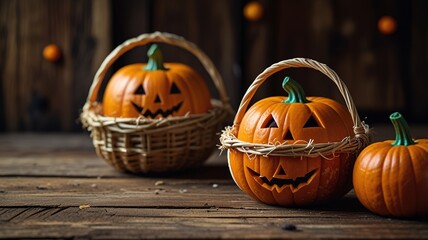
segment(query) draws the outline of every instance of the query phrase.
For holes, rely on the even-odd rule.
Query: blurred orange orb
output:
[[[61,58],[62,54],[62,52],[58,45],[52,44],[48,44],[43,50],[43,55],[44,59],[51,62],[55,62],[59,60]]]
[[[396,21],[393,17],[389,16],[384,16],[380,18],[378,22],[378,28],[381,33],[387,35],[394,33],[396,30]]]
[[[264,11],[262,4],[257,1],[250,1],[244,6],[243,13],[244,17],[249,21],[257,21],[261,19],[263,17]]]

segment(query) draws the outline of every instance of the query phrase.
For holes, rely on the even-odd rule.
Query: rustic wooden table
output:
[[[201,168],[166,176],[148,177],[118,172],[97,157],[94,152],[88,134],[51,134],[47,135],[35,134],[0,135],[0,238],[8,239],[21,238],[48,238],[61,239],[66,238],[91,239],[198,238],[215,239],[268,238],[346,238],[419,239],[428,238],[428,219],[402,220],[380,217],[369,212],[360,204],[352,192],[342,199],[329,205],[304,209],[292,209],[265,205],[253,200],[239,190],[231,178],[226,161],[225,154],[218,156],[218,152]],[[283,229],[287,224],[297,227],[294,231]]]

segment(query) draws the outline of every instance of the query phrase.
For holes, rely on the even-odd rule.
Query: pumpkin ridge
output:
[[[262,201],[266,200],[267,199],[262,199],[261,195],[262,196],[271,198],[269,199],[271,200],[267,202],[273,202],[271,201],[273,197],[271,193],[268,193],[272,196],[267,196],[259,193],[259,192],[256,191],[257,189],[258,188],[251,184],[248,184],[249,189],[254,196],[255,196],[257,200]],[[258,163],[258,167],[256,164],[254,167],[255,168],[260,172],[261,167],[260,164],[263,159],[263,157],[259,156],[257,156],[253,159],[246,155],[244,155],[244,159],[245,157],[249,160],[247,161],[258,161],[255,163]],[[248,182],[248,179],[253,179],[253,177],[249,171],[244,169],[246,169],[246,164],[244,163],[242,167],[242,171],[244,172],[245,181]],[[262,186],[262,190],[265,191],[263,187]]]
[[[389,167],[383,167],[383,169],[388,169],[387,180],[382,183],[384,193],[385,191],[386,193],[386,198],[384,199],[387,199],[386,204],[387,209],[389,213],[396,212],[397,212],[397,203],[393,201],[389,200],[394,198],[394,186],[391,186],[392,178],[395,177],[394,174],[392,166],[397,165],[399,165],[395,162],[397,161],[396,150],[400,148],[390,148],[388,152],[387,153],[385,163],[389,164],[387,166]]]
[[[283,134],[281,131],[279,134],[275,132],[278,132],[280,128],[275,128],[277,129],[270,128],[268,136],[269,134],[268,142],[266,143],[276,145],[280,142],[282,145],[283,141]],[[277,113],[278,112],[277,109],[281,109],[283,108],[282,103],[278,102],[272,104],[272,110],[270,111],[269,112],[278,124],[280,125],[279,123],[280,119],[277,118],[281,116],[279,116],[275,117],[273,113]]]
[[[391,212],[391,207],[389,204],[390,201],[389,200],[390,198],[388,192],[389,194],[389,186],[385,185],[389,182],[390,174],[390,170],[389,166],[391,165],[390,162],[390,156],[389,158],[390,153],[390,149],[388,149],[388,150],[385,154],[385,159],[383,160],[382,169],[381,179],[382,178],[381,186],[381,190],[385,207],[386,212],[389,213]],[[386,179],[386,180],[383,179],[387,178]]]
[[[340,141],[344,138],[349,136],[350,137],[354,135],[352,123],[352,119],[349,118],[345,119],[345,117],[349,117],[350,115],[348,114],[349,112],[345,110],[346,115],[344,115],[344,113],[337,111],[344,107],[339,103],[330,99],[324,99],[327,101],[319,101],[318,103],[321,105],[323,105],[330,108],[331,110],[335,112],[337,116],[335,116],[341,119],[340,124],[346,132],[345,136],[341,139],[336,140],[336,141]],[[348,120],[351,125],[351,128],[348,127],[346,123]],[[330,139],[329,135],[328,138]],[[328,131],[327,134],[328,136]],[[334,107],[333,105],[334,103]]]
[[[369,205],[365,207],[367,207],[370,209],[374,208],[375,206],[371,205],[374,204],[368,200],[368,195],[371,194],[370,191],[369,186],[366,186],[368,182],[366,181],[365,180],[362,188],[364,189],[362,191],[365,198],[366,199],[365,203]],[[380,186],[380,190],[381,200],[380,202],[386,207],[385,199],[382,186]],[[366,161],[362,163],[365,164],[364,169],[365,169],[368,167],[366,166],[370,164],[370,161]],[[364,175],[363,175],[362,179],[366,179],[368,174],[367,171],[364,171]],[[373,153],[369,151],[368,152],[368,148],[367,148],[367,152],[364,153],[368,154],[373,155]],[[381,178],[383,174],[383,170],[381,170],[380,172],[380,176]],[[384,164],[383,162],[382,166]]]
[[[126,94],[125,92],[122,92],[120,97],[120,101],[111,101],[110,99],[103,97],[103,114],[111,115],[114,117],[120,117],[122,116],[123,104],[123,100]],[[129,66],[122,67],[118,72],[114,73],[107,86],[105,90],[105,92],[112,92],[117,86],[119,84],[123,81],[120,79],[124,76],[127,77],[126,81],[125,88],[127,87],[129,83],[131,78],[129,74],[127,73],[133,71],[133,66],[131,65],[127,65]],[[115,104],[120,108],[115,110],[113,113],[111,111],[107,106],[114,104]],[[119,103],[121,104],[116,104]],[[105,110],[108,109],[107,111]]]
[[[428,140],[424,139],[419,139],[418,142],[421,143],[417,145],[421,152],[421,158],[419,159],[420,165],[419,169],[425,169],[427,168],[427,164],[426,157],[428,154]],[[423,213],[426,215],[428,215],[428,207],[426,203],[426,201],[422,201],[420,200],[424,198],[418,196],[417,200],[422,204],[418,205],[418,209],[423,209]],[[422,190],[428,188],[428,183],[426,180],[423,185],[420,187]],[[424,172],[422,171],[417,171],[420,172]],[[422,160],[425,159],[425,161]]]
[[[418,144],[410,147],[415,148],[421,149],[421,151],[424,151],[427,156],[428,154],[428,140],[424,139],[419,139],[415,140]]]
[[[317,125],[321,128],[326,129],[326,127],[324,123],[320,121],[321,118],[317,104],[318,105],[323,105],[321,104],[317,102],[310,102],[312,103],[305,105],[310,109],[311,115],[307,121],[310,121],[311,118],[316,121]],[[331,108],[327,105],[324,105],[326,107],[330,109]],[[305,127],[305,126],[306,125],[302,126]],[[307,124],[306,122],[305,124]]]
[[[255,132],[257,127],[258,127],[257,124],[253,124],[255,125],[252,125],[251,131],[250,133],[252,136],[251,142],[255,142],[254,139],[256,136]],[[257,122],[259,122],[261,117],[264,115],[260,115],[262,116],[258,116],[258,118]],[[267,133],[268,137],[270,134],[270,130],[268,134]],[[265,109],[265,112],[267,112],[267,109]],[[268,109],[271,107],[270,105]]]
[[[401,181],[408,181],[409,177],[409,170],[404,168],[403,166],[410,166],[411,171],[413,172],[413,167],[411,162],[411,160],[409,164],[409,158],[412,159],[411,156],[412,157],[408,147],[406,148],[405,148],[401,151],[399,151],[400,156],[399,161],[399,166],[398,171],[398,175],[397,177],[400,177],[400,182]],[[404,198],[399,198],[400,213],[398,214],[401,216],[405,214],[407,208],[407,210],[410,208],[415,208],[415,203],[409,202],[407,202],[408,206],[405,205],[406,199],[415,199],[415,197],[410,198],[409,193],[405,187],[407,187],[401,184],[397,184],[396,187],[398,190],[399,196],[404,196]],[[415,182],[414,184],[413,182],[412,186],[416,186]],[[414,210],[411,210],[412,214],[414,213]],[[402,178],[399,176],[405,176]],[[416,189],[412,188],[410,188],[414,190]],[[415,178],[412,179],[415,180]]]
[[[198,95],[194,92],[198,92],[196,91],[192,91],[192,89],[190,89],[188,81],[180,74],[177,68],[174,68],[174,71],[169,71],[166,73],[168,80],[169,84],[170,82],[172,86],[172,80],[170,79],[175,79],[175,80],[182,89],[181,90],[181,94],[185,95],[190,95],[192,100],[193,99],[197,99]],[[196,104],[197,105],[199,101],[189,101],[188,104],[189,104],[190,112],[193,113],[200,113],[196,110],[197,108]],[[175,66],[178,67],[180,66]]]
[[[317,159],[319,163],[318,170],[319,168],[318,173],[319,171],[318,176],[319,176],[318,179],[316,186],[313,186],[312,190],[316,192],[314,194],[313,192],[314,199],[318,200],[318,197],[321,180],[320,182],[321,172],[321,171],[323,168],[322,162],[324,161],[318,157],[316,158],[314,158],[312,162],[315,162],[315,159]],[[309,164],[306,165],[308,166],[307,168],[308,170]],[[314,181],[313,179],[312,182]]]
[[[409,165],[410,171],[412,174],[412,176],[408,176],[408,178],[413,180],[412,186],[417,186],[417,178],[416,173],[415,162],[414,164],[415,159],[419,159],[419,155],[418,157],[414,150],[412,151],[407,150],[410,160],[405,160],[407,161]],[[414,188],[411,188],[414,190],[411,199],[416,199],[413,204],[409,204],[410,206],[408,207],[412,207],[412,214],[416,214],[416,208],[417,210],[419,206],[417,198],[418,199],[419,199],[418,196],[417,191],[418,193],[418,189]],[[416,147],[416,148],[420,149],[417,147]]]
[[[140,69],[135,75],[131,74],[130,73],[130,77],[131,75],[133,80],[129,79],[128,82],[129,83],[133,81],[137,81],[142,87],[144,90],[145,88],[144,83],[146,82],[145,79],[147,74],[146,74],[147,72],[143,70],[144,71],[140,71]],[[143,99],[141,96],[141,98],[138,102],[138,104],[134,103],[134,101],[130,101],[132,105],[137,105],[137,106],[141,107],[143,103]],[[125,99],[122,99],[121,102],[124,103],[126,102]],[[127,90],[126,89],[125,92],[125,96],[127,92]],[[141,114],[141,110],[138,114],[139,115]],[[135,95],[135,93],[132,94]],[[135,109],[136,106],[134,106]]]
[[[244,165],[245,157],[247,157],[247,155],[238,151],[233,149],[229,149],[227,155],[228,153],[228,158],[229,170],[233,179],[240,189],[248,194],[255,199],[257,199],[256,195],[252,191],[247,181],[241,179],[246,179],[245,174],[246,174],[244,170],[245,166]]]
[[[281,132],[277,133],[274,139],[269,140],[273,142],[271,144],[277,145],[280,142],[282,145],[285,141],[285,134],[288,132],[293,136],[287,124],[286,124],[288,120],[288,114],[287,114],[290,108],[291,107],[285,107],[283,106],[283,102],[279,101],[281,102],[277,102],[272,106],[274,107],[270,113],[272,114],[272,117],[274,117],[272,113],[279,113],[277,117],[276,122],[283,128]],[[270,139],[272,135],[272,131],[279,131],[279,129],[270,129],[269,136]],[[281,97],[277,98],[274,99],[276,100],[281,100]],[[295,141],[294,136],[291,140],[292,140],[293,143]],[[292,144],[289,141],[288,144]]]
[[[334,187],[332,188],[334,189],[338,189],[337,186],[342,179],[340,179],[341,175],[341,171],[345,171],[346,170],[345,167],[342,163],[343,163],[345,158],[339,158],[342,156],[338,155],[340,156],[334,156],[332,160],[333,161],[336,163],[337,163],[337,165],[336,169],[338,169],[338,171],[332,174],[337,176],[335,182],[332,181],[329,185]],[[333,195],[336,196],[337,192],[337,190],[332,192],[335,194]],[[342,189],[344,188],[343,186]]]
[[[319,186],[321,185],[322,175],[321,170],[325,168],[323,159],[320,159],[320,168],[319,168],[320,170],[318,183],[318,187],[316,189],[317,193],[316,191],[316,198],[314,198],[318,201],[322,200],[322,196],[321,195],[323,190],[322,189],[321,191]]]
[[[407,150],[402,151],[395,153],[399,156],[397,160],[398,161],[398,165],[396,166],[401,166],[404,155],[408,155],[407,152],[408,154]],[[397,213],[398,211],[400,216],[401,215],[403,210],[403,202],[401,198],[401,197],[398,198],[397,209]],[[394,192],[398,192],[398,195],[401,196],[402,196],[403,192],[402,186],[398,184],[392,187],[395,188]],[[401,167],[399,167],[397,176],[394,177],[399,178],[399,181],[401,181],[401,177],[403,172],[403,168]]]
[[[391,147],[388,143],[386,146],[384,141],[379,143],[375,143],[374,145],[367,146],[371,148],[367,148],[367,152],[371,154],[371,156],[376,155],[376,154],[372,152],[374,148],[375,149],[377,150],[381,146],[380,153],[377,153],[383,157],[378,159],[381,161],[382,166],[380,166],[381,170],[377,177],[377,178],[382,179],[383,179],[385,173],[384,168],[385,164],[387,164],[389,160],[386,157],[391,149]],[[385,188],[383,184],[378,184],[378,185],[380,189],[379,193],[381,194],[381,199],[378,199],[378,202],[381,203],[385,214],[389,213],[389,210],[386,202],[387,200],[384,191]],[[370,192],[367,192],[367,188],[365,188],[366,194],[367,199],[370,199],[370,194],[372,194],[371,190],[370,188]],[[370,202],[369,209],[374,209],[378,206],[372,204],[372,202]],[[365,161],[367,165],[371,165],[371,161]],[[365,184],[369,183],[371,187],[372,186],[371,182],[364,181]],[[367,173],[367,171],[365,175],[366,177]],[[381,147],[384,146],[384,148]],[[362,179],[365,180],[365,178]]]
[[[192,96],[192,99],[197,99],[201,96],[207,97],[207,98],[211,99],[211,94],[202,77],[198,72],[194,71],[187,66],[183,64],[176,64],[176,70],[174,74],[179,77],[182,81],[187,86],[191,85],[194,91],[189,91]],[[207,112],[212,106],[210,101],[206,102],[202,101],[192,101],[192,113],[200,113]],[[186,78],[184,75],[187,75],[191,76]],[[187,79],[191,79],[192,81],[188,80]]]
[[[131,69],[131,68],[126,72],[124,72],[128,74],[124,75],[125,76],[127,77],[126,81],[121,77],[121,79],[119,80],[126,82],[126,85],[122,88],[126,90],[124,92],[123,90],[122,96],[120,102],[120,116],[118,117],[123,117],[123,110],[126,109],[127,101],[125,101],[127,97],[129,97],[127,93],[129,92],[128,89],[132,83],[136,82],[140,83],[140,77],[144,77],[145,76],[145,72],[143,71],[138,70],[138,71],[135,70],[138,65],[137,66],[137,63],[135,67]],[[138,75],[141,74],[141,76],[136,76],[131,73],[136,72],[137,72]]]
[[[188,72],[194,77],[191,79],[198,79],[200,80],[196,81],[195,82],[200,85],[197,87],[197,91],[200,92],[201,95],[205,96],[209,99],[211,100],[211,93],[209,88],[204,79],[199,73],[195,71],[191,71],[191,70],[188,66],[184,66],[184,70],[186,70],[182,72]],[[207,101],[203,108],[207,110],[203,110],[205,111],[208,111],[211,107],[212,109],[211,101]]]
[[[266,106],[267,104],[263,103],[266,101],[262,101],[263,104],[255,104],[253,109],[258,112],[260,111],[260,108],[262,108],[263,113],[259,115],[257,120],[256,122],[258,123],[264,119],[261,119],[265,117],[265,113],[270,114],[273,112],[277,105],[277,102],[269,102],[267,108]],[[246,130],[246,135],[251,134],[252,138],[249,142],[256,143],[269,143],[270,139],[271,131],[271,129],[267,129],[267,133],[263,133],[263,138],[268,138],[267,142],[260,142],[260,140],[255,138],[259,138],[259,134],[255,134],[258,128],[259,128],[259,124],[256,124],[252,125],[251,130],[249,133]],[[240,130],[237,134],[239,135]]]

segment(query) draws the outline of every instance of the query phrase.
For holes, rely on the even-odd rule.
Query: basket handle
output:
[[[351,96],[345,84],[333,70],[326,65],[311,59],[301,58],[293,58],[295,59],[290,59],[279,62],[272,65],[266,69],[260,74],[256,78],[247,90],[243,97],[234,120],[233,127],[233,131],[235,135],[236,135],[243,117],[247,109],[250,102],[260,85],[268,79],[268,77],[281,70],[289,68],[298,68],[305,67],[314,69],[319,71],[325,75],[329,78],[336,84],[344,99],[347,107],[351,115],[353,121],[354,127],[354,133],[357,135],[364,135],[367,131],[366,126],[362,123],[360,119],[356,108]]]
[[[155,33],[142,34],[134,38],[127,40],[115,48],[104,60],[95,74],[84,108],[87,109],[94,105],[98,95],[99,89],[107,71],[116,60],[122,55],[135,47],[145,45],[149,43],[165,43],[185,49],[194,55],[201,63],[211,78],[219,94],[221,102],[230,110],[232,109],[229,103],[229,100],[227,96],[223,80],[215,66],[205,53],[194,44],[175,34],[158,32],[153,32]]]

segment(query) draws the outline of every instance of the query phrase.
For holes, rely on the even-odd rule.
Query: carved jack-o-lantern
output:
[[[276,204],[288,206],[303,205],[318,203],[341,196],[350,190],[352,168],[355,156],[347,154],[339,154],[335,156],[317,157],[274,157],[252,156],[230,148],[229,155],[229,165],[235,181],[244,192],[261,201],[270,204]],[[282,85],[289,97],[271,97],[263,99],[254,104],[244,115],[237,134],[239,140],[252,143],[260,143],[276,145],[283,143],[288,144],[310,142],[319,143],[340,141],[344,138],[353,134],[353,124],[349,112],[339,103],[331,99],[319,97],[306,97],[300,85],[287,76]]]
[[[122,68],[114,74],[107,85],[103,100],[103,115],[113,117],[135,117],[142,116],[153,119],[164,118],[171,116],[182,116],[188,113],[195,114],[207,112],[211,107],[209,90],[201,76],[189,67],[185,65],[177,63],[163,63],[162,59],[162,55],[157,45],[153,44],[148,52],[149,60],[148,64],[132,64]]]

